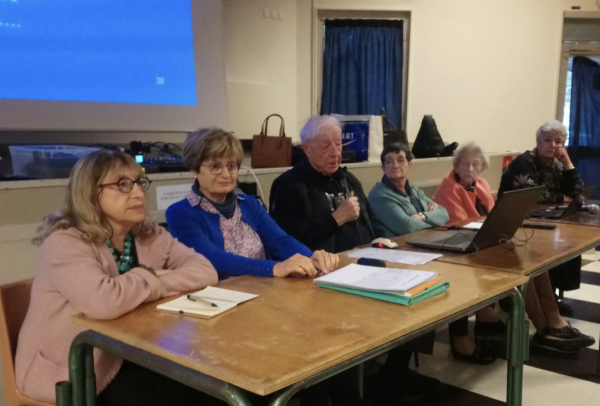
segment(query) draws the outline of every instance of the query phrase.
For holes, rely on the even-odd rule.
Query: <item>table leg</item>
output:
[[[93,365],[93,348],[98,348],[108,352],[146,368],[219,399],[232,406],[252,406],[244,390],[232,385],[190,369],[186,367],[91,331],[85,331],[77,336],[72,343],[69,356],[69,382],[62,382],[57,385],[57,406],[96,406],[96,390],[95,375]]]
[[[72,390],[71,385],[69,381],[63,381],[57,383],[55,388],[56,392],[56,396],[57,404],[56,406],[72,406],[72,402],[71,391]]]
[[[522,402],[523,374],[523,366],[524,358],[523,345],[524,305],[523,298],[520,292],[515,288],[510,296],[511,302],[509,337],[509,358],[507,364],[507,405],[512,406],[521,406]]]
[[[85,371],[86,375],[85,384],[86,406],[96,406],[96,377],[94,367],[93,351],[93,347],[87,345],[85,352]]]
[[[73,406],[85,406],[85,401],[88,397],[85,395],[86,385],[85,377],[86,373],[85,368],[85,361],[86,345],[73,342],[70,349],[69,358],[69,376],[72,392],[71,394]]]
[[[358,370],[358,386],[359,394],[361,399],[364,399],[364,387],[365,367],[365,362],[361,363],[357,366]]]
[[[529,347],[530,349],[529,340],[530,336],[529,335],[529,325],[523,316],[524,323],[523,321],[523,335],[522,342],[523,358],[523,362],[529,361]],[[527,291],[527,287],[528,283],[524,283],[526,284],[521,285],[517,288],[521,294],[523,301],[525,300]]]
[[[598,353],[597,368],[597,374],[600,375],[600,350]]]

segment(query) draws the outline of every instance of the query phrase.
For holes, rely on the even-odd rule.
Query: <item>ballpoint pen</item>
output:
[[[195,302],[207,305],[213,307],[218,307],[217,304],[216,304],[200,298],[196,298],[191,295],[187,295],[187,299],[188,299]]]

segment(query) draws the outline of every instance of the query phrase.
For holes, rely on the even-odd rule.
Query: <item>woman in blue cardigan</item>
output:
[[[245,195],[237,195],[234,191],[243,154],[241,143],[232,134],[217,128],[199,129],[188,136],[183,149],[183,161],[187,168],[192,171],[196,179],[186,199],[172,205],[165,211],[170,233],[181,242],[205,256],[215,267],[221,279],[232,276],[248,275],[284,277],[294,274],[314,276],[320,271],[326,273],[335,269],[339,261],[338,256],[321,250],[312,252],[304,245],[282,231],[256,199]]]

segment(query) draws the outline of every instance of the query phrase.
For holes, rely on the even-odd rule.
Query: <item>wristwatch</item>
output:
[[[427,218],[427,216],[422,212],[417,213],[421,216],[422,216],[423,220],[426,220]]]

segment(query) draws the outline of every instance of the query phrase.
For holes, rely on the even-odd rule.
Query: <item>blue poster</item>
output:
[[[340,121],[342,132],[342,146],[344,150],[351,150],[356,152],[356,162],[368,161],[369,133],[369,127],[370,117],[366,115],[364,120],[358,120]]]

